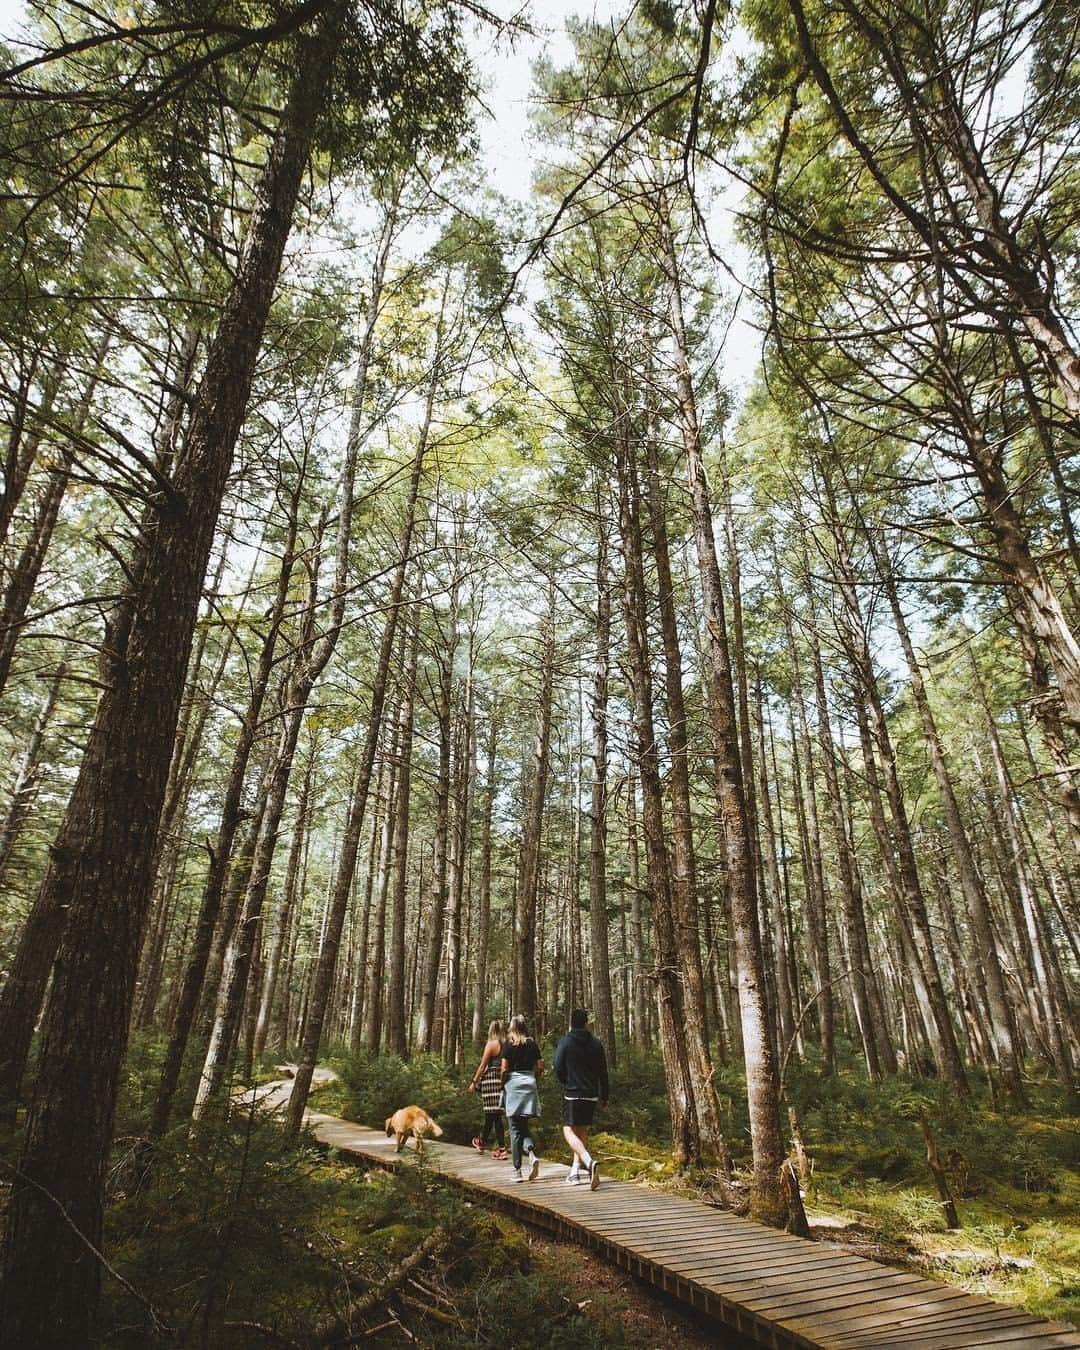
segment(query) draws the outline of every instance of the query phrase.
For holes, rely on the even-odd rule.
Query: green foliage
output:
[[[475,1134],[480,1112],[479,1098],[467,1091],[467,1070],[454,1069],[434,1055],[418,1055],[406,1062],[393,1055],[374,1056],[362,1051],[337,1066],[342,1079],[344,1108],[347,1117],[375,1128],[381,1128],[385,1119],[400,1107],[412,1104],[422,1106],[438,1121],[448,1142],[465,1143]]]
[[[826,1162],[828,1169],[847,1181],[926,1181],[925,1147],[918,1121],[919,1108],[925,1109],[941,1155],[961,1196],[1002,1184],[1028,1193],[1051,1192],[1056,1188],[1055,1174],[1080,1163],[1080,1146],[1068,1120],[1016,1118],[996,1112],[984,1090],[968,1102],[933,1080],[915,1079],[900,1075],[875,1084],[851,1067],[827,1079],[819,1075],[809,1065],[789,1066],[788,1097],[797,1107],[808,1150]]]
[[[599,1122],[604,1131],[641,1143],[668,1147],[670,1139],[670,1115],[667,1101],[662,1060],[658,1055],[646,1053],[634,1047],[622,1049],[612,1081],[612,1097]]]
[[[480,307],[493,304],[502,296],[508,282],[508,274],[502,257],[502,246],[496,223],[489,218],[467,218],[456,212],[447,223],[440,237],[429,253],[434,262],[450,266],[457,265],[463,268],[469,282],[469,294]]]

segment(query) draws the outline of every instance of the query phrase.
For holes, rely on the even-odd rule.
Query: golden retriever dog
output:
[[[409,1136],[415,1139],[417,1152],[423,1153],[423,1136],[429,1134],[439,1138],[443,1135],[443,1131],[436,1121],[421,1108],[411,1104],[397,1111],[385,1120],[385,1130],[387,1137],[394,1136],[396,1140],[396,1151],[400,1152]]]

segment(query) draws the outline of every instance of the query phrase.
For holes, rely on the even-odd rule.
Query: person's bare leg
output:
[[[563,1125],[564,1136],[574,1155],[574,1161],[571,1166],[571,1175],[578,1176],[583,1168],[588,1173],[591,1159],[587,1146],[589,1127],[584,1125]]]

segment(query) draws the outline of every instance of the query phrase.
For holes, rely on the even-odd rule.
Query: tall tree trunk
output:
[[[296,811],[296,815],[282,895],[275,919],[256,1021],[253,1051],[255,1058],[261,1056],[268,1042],[283,953],[291,927],[293,911],[298,902],[298,885],[302,855],[309,822],[315,752],[313,746],[305,771]]]
[[[1025,611],[1013,588],[1007,589],[1025,668],[1032,691],[1031,704],[1044,746],[1054,767],[1053,778],[1064,813],[1074,852],[1080,860],[1080,778],[1060,716],[1061,699],[1051,684],[1045,661]]]
[[[481,1042],[485,1035],[489,943],[491,922],[492,826],[495,791],[495,773],[499,723],[499,711],[494,699],[490,708],[481,835],[480,889],[476,921],[475,960],[472,1037],[474,1042]]]
[[[369,933],[362,936],[358,945],[360,967],[353,972],[353,980],[365,989],[363,1004],[363,1041],[370,1053],[377,1055],[381,1045],[384,1017],[384,980],[386,960],[386,914],[396,815],[397,767],[401,729],[400,706],[395,712],[390,741],[387,751],[386,788],[377,849],[373,846],[376,870],[375,895]]]
[[[228,625],[219,656],[205,690],[200,688],[211,623],[203,624],[189,663],[185,693],[182,701],[156,843],[153,873],[155,880],[151,906],[151,922],[155,924],[150,943],[145,944],[141,965],[135,1026],[142,1028],[152,1025],[155,1016],[173,881],[179,866],[182,835],[175,826],[184,817],[196,775],[196,763],[203,746],[204,733],[235,644],[238,624]],[[217,597],[227,561],[228,548],[222,546],[212,584],[207,589],[208,604]],[[252,566],[238,611],[238,619],[243,613],[246,599],[253,591],[258,561]]]
[[[852,703],[856,713],[864,772],[867,806],[885,877],[906,970],[907,980],[899,980],[907,1008],[913,991],[919,1018],[907,1017],[908,1036],[921,1023],[925,1025],[936,1063],[942,1064],[944,1057],[938,1042],[937,1027],[921,955],[915,949],[911,939],[911,926],[904,896],[904,885],[896,859],[893,842],[885,816],[884,797],[866,705],[867,700],[860,681],[853,672]],[[906,1066],[909,1072],[917,1072],[910,1058]]]
[[[449,650],[438,653],[438,687],[434,692],[436,721],[438,726],[438,764],[434,803],[435,819],[426,929],[419,988],[416,1000],[418,1014],[414,1047],[418,1052],[425,1053],[434,1050],[439,978],[444,946],[447,892],[450,798],[452,758],[452,716],[454,655],[458,639],[455,616],[452,620]]]
[[[856,922],[854,951],[864,970],[874,973],[875,967],[870,942],[870,931],[866,922],[866,908],[863,902],[863,886],[857,851],[853,834],[854,804],[856,797],[853,772],[841,735],[841,751],[840,760],[844,775],[844,794],[848,835],[847,847],[852,866],[852,880],[855,893],[854,915]],[[879,1062],[887,1074],[897,1074],[898,1063],[890,1029],[890,1019],[886,1011],[882,982],[877,978],[870,978],[865,986]]]
[[[444,287],[435,337],[433,366],[411,476],[398,562],[395,567],[372,693],[372,702],[359,771],[350,808],[329,911],[327,930],[315,973],[296,1073],[286,1115],[286,1127],[290,1132],[299,1132],[317,1059],[357,857],[372,770],[379,739],[397,621],[415,525],[417,501],[443,359],[443,341],[448,283]]]
[[[814,685],[819,744],[836,850],[842,903],[850,953],[850,987],[869,1077],[875,1081],[881,1078],[881,1070],[869,1001],[868,985],[873,979],[873,972],[864,968],[860,930],[864,930],[865,923],[861,908],[861,890],[856,889],[853,861],[848,848],[848,838],[837,772],[821,654],[817,636],[817,621],[808,559],[804,551],[802,559],[803,583],[809,608],[810,652]]]
[[[631,679],[636,762],[642,787],[642,818],[648,887],[653,913],[655,940],[655,972],[660,1042],[664,1063],[672,1130],[672,1154],[679,1167],[695,1162],[700,1152],[698,1119],[685,1035],[686,1018],[684,1012],[664,824],[658,747],[654,731],[652,678],[649,658],[638,484],[628,435],[616,455],[619,486],[619,521],[625,569],[625,614]]]
[[[785,1157],[779,1114],[779,1078],[772,1048],[775,1041],[766,1004],[753,855],[743,784],[735,697],[722,591],[685,330],[680,279],[674,239],[663,203],[660,224],[662,253],[669,286],[670,325],[675,348],[676,389],[690,493],[694,537],[701,583],[706,632],[706,673],[718,808],[723,830],[736,959],[753,1162],[750,1210],[755,1219],[778,1226],[799,1227],[798,1219],[783,1185],[780,1169]]]
[[[52,466],[29,534],[0,590],[0,696],[5,688],[22,626],[47,553],[65,494],[78,440],[83,434],[113,334],[111,325],[101,336],[91,358],[90,374],[72,417],[70,429],[61,446],[57,462]],[[17,484],[12,482],[10,492],[4,492],[5,500],[13,509]],[[0,545],[4,539],[6,531],[0,528]]]
[[[592,732],[592,773],[589,820],[589,924],[594,1028],[606,1050],[610,1067],[617,1064],[617,1047],[609,961],[609,931],[607,905],[608,715],[611,611],[611,584],[608,559],[609,532],[605,485],[598,485],[595,497],[597,520],[595,660],[590,705]]]
[[[739,735],[746,811],[758,896],[763,968],[766,979],[764,991],[765,1006],[770,1010],[769,1025],[774,1038],[774,1057],[778,1048],[779,1031],[775,1009],[776,996],[771,977],[771,933],[769,924],[754,778],[753,750],[754,744],[751,726],[747,657],[743,619],[742,576],[726,449],[721,447],[722,493],[729,587],[731,594],[731,644],[735,689],[737,697]]]
[[[150,868],[197,607],[235,445],[245,413],[254,367],[317,118],[328,91],[335,41],[329,28],[303,40],[300,68],[269,154],[267,169],[252,209],[245,244],[206,363],[183,454],[171,486],[145,520],[132,570],[133,590],[109,636],[106,686],[43,887],[57,893],[69,910],[43,1030],[39,1074],[21,1165],[9,1207],[0,1339],[9,1345],[90,1345],[99,1292],[103,1189],[119,1079],[151,886]]]
[[[326,642],[314,643],[317,598],[318,557],[308,563],[308,600],[304,623],[290,670],[281,687],[281,719],[273,760],[263,788],[259,827],[238,923],[229,929],[210,1034],[192,1112],[194,1121],[202,1119],[221,1095],[231,1073],[251,971],[261,937],[262,915],[291,778],[296,749],[313,684],[327,657]]]
[[[787,951],[788,945],[783,919],[784,891],[778,863],[776,831],[773,818],[765,739],[765,722],[762,686],[759,669],[756,681],[756,711],[758,727],[759,792],[760,816],[764,828],[765,842],[763,857],[767,877],[766,896],[766,914],[773,931],[773,948],[775,969],[774,983],[777,999],[778,1045],[782,1059],[793,1037],[794,1017]],[[776,789],[779,796],[780,786],[777,782]]]
[[[831,907],[822,857],[822,832],[819,819],[815,778],[815,764],[803,689],[801,667],[790,605],[784,596],[779,570],[774,558],[774,574],[784,613],[785,626],[793,669],[792,703],[798,728],[798,743],[792,746],[793,759],[802,752],[801,782],[804,786],[801,809],[806,813],[803,837],[803,865],[807,900],[806,915],[811,959],[816,986],[816,1004],[820,1035],[823,1071],[827,1074],[835,1072],[834,1007],[829,958],[828,916]]]
[[[645,924],[643,914],[643,891],[641,885],[637,809],[637,787],[632,755],[627,780],[626,825],[626,839],[631,897],[631,932],[633,979],[633,1030],[635,1044],[642,1048],[650,1048],[652,1042],[649,1018],[649,1002],[646,997],[645,954]]]
[[[18,838],[32,809],[38,790],[41,765],[41,750],[56,704],[60,686],[67,673],[66,665],[62,660],[52,675],[32,733],[24,751],[17,770],[8,808],[0,824],[0,882],[9,863]],[[0,1078],[0,1114],[4,1108],[3,1098],[12,1085]],[[0,1043],[8,1047],[7,1030],[0,1033],[4,1038]],[[5,1026],[0,1011],[0,1027]],[[8,974],[8,982],[12,977],[13,971]],[[0,1010],[4,1007],[0,996]],[[14,1086],[17,1093],[17,1081]]]
[[[655,418],[650,409],[646,434],[647,486],[646,494],[657,583],[662,646],[664,653],[670,763],[668,781],[671,808],[670,849],[671,879],[676,941],[682,971],[686,1042],[702,1147],[707,1154],[726,1160],[726,1147],[721,1128],[719,1107],[708,1045],[708,1026],[702,962],[691,811],[687,721],[683,690],[681,655],[674,600],[667,531],[659,480],[660,472]]]
[[[900,897],[924,979],[935,1028],[935,1052],[940,1072],[960,1094],[967,1096],[969,1087],[936,957],[936,947],[921,886],[908,814],[897,770],[895,754],[884,711],[858,595],[856,578],[830,482],[824,479],[829,511],[829,526],[836,552],[837,578],[844,608],[840,636],[861,688],[861,701],[869,718],[880,759],[886,797],[892,819]]]
[[[977,958],[984,974],[990,1020],[990,1035],[994,1058],[1002,1074],[1007,1092],[1019,1104],[1025,1100],[1022,1078],[1022,1064],[1014,1038],[997,944],[984,884],[963,821],[950,776],[941,740],[902,608],[890,562],[880,542],[871,540],[877,567],[888,597],[896,629],[910,674],[912,695],[918,712],[928,755],[940,798],[951,850],[977,945]]]
[[[446,962],[446,998],[444,1056],[450,1063],[460,1064],[463,1047],[464,970],[464,926],[468,895],[468,868],[471,836],[470,823],[475,782],[474,767],[475,702],[474,671],[470,668],[465,699],[464,717],[459,726],[457,738],[454,810],[449,872]]]
[[[407,671],[405,675],[401,709],[398,785],[395,806],[392,891],[388,989],[386,1004],[387,1045],[390,1052],[403,1058],[407,1052],[406,984],[406,934],[407,874],[412,750],[414,730],[414,708],[418,646],[418,621],[414,618]]]
[[[549,770],[555,659],[555,591],[553,582],[549,582],[548,610],[542,626],[541,682],[538,699],[532,769],[523,821],[519,872],[514,911],[514,1010],[525,1016],[527,1024],[534,1033],[538,1031],[537,1018],[540,1010],[536,965],[536,924],[541,865],[541,846]]]
[[[1018,812],[998,731],[970,644],[968,650],[973,678],[986,726],[993,765],[1002,804],[1007,841],[1012,854],[1024,922],[1035,974],[1035,991],[1055,1072],[1063,1088],[1070,1094],[1076,1090],[1068,1033],[1070,1017],[1067,999],[1055,985],[1052,968],[1052,954],[1048,952],[1034,892],[1025,866],[1023,842],[1018,822]]]
[[[1000,568],[1006,582],[1014,591],[1028,624],[1041,641],[1055,675],[1065,714],[1074,729],[1080,730],[1080,647],[1064,613],[1061,604],[1044,571],[1032,555],[1022,520],[1015,504],[1015,490],[1006,480],[998,449],[988,445],[981,428],[972,418],[965,429],[971,457],[987,508],[987,521],[996,546]]]
[[[39,403],[35,410],[31,402],[34,384],[46,355],[44,346],[39,346],[25,359],[20,362],[17,377],[10,382],[8,429],[3,455],[0,494],[0,581],[4,592],[11,581],[3,565],[11,526],[28,484],[42,442],[44,429],[52,418],[56,401],[69,370],[69,358],[77,327],[72,312],[68,309],[55,351],[42,379]],[[78,275],[79,265],[72,270]]]

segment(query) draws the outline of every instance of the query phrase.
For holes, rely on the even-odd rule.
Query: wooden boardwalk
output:
[[[433,1171],[514,1217],[585,1245],[758,1344],[778,1350],[955,1350],[1002,1346],[1010,1350],[1049,1350],[1053,1347],[1080,1347],[1080,1336],[1065,1323],[1051,1323],[982,1298],[847,1253],[832,1244],[799,1239],[689,1199],[668,1195],[628,1182],[603,1180],[597,1191],[565,1185],[566,1165],[544,1161],[536,1183],[513,1183],[510,1166],[463,1146],[426,1142],[424,1158]],[[367,1163],[392,1168],[416,1164],[411,1143],[401,1155],[385,1134],[310,1110],[306,1119],[317,1141]],[[271,1109],[283,1099],[291,1085],[270,1084],[258,1094]]]

